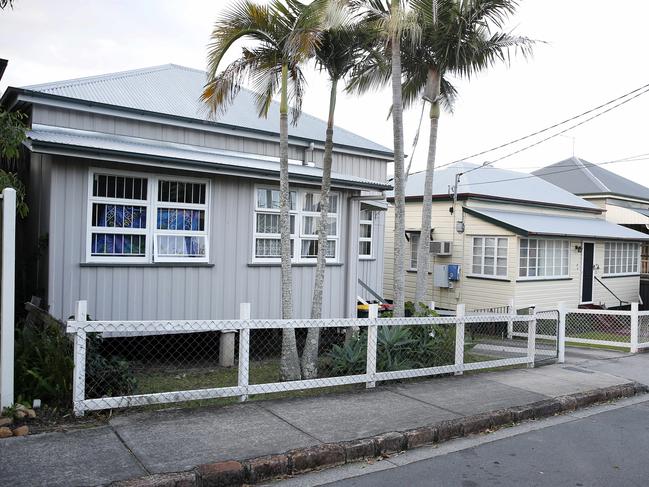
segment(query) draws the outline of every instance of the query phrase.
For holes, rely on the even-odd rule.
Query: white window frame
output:
[[[471,241],[471,273],[468,275],[475,277],[479,277],[497,280],[508,280],[509,272],[509,237],[505,236],[489,235],[473,235]],[[486,239],[490,238],[495,239],[493,272],[491,275],[484,272],[485,267],[486,249]],[[497,264],[499,256],[498,257],[499,240],[504,240],[506,244],[505,247],[505,255],[504,257],[506,262],[505,275],[498,275],[497,273],[498,265]],[[481,272],[478,273],[474,272],[474,258],[477,257],[474,253],[474,248],[476,247],[475,240],[479,238],[482,239],[481,251],[481,261],[480,266]]]
[[[603,277],[622,276],[635,276],[640,274],[640,257],[641,251],[640,246],[637,242],[617,241],[606,241],[604,244],[604,256]],[[613,269],[611,272],[611,263],[614,262]],[[623,262],[618,262],[619,258]],[[620,271],[617,270],[619,265]],[[628,270],[630,265],[631,270]]]
[[[319,189],[293,188],[289,190],[295,193],[295,210],[290,210],[290,215],[294,215],[295,219],[294,233],[290,236],[293,241],[292,263],[316,263],[316,256],[310,257],[301,257],[301,249],[303,241],[317,240],[317,235],[308,235],[303,232],[303,216],[316,217],[316,222],[320,216],[320,212],[303,211],[303,204],[306,193],[320,194]],[[257,198],[258,190],[268,190],[279,191],[279,187],[266,185],[255,185],[253,193],[253,206],[251,258],[251,263],[268,264],[281,263],[281,257],[257,257],[256,252],[256,242],[258,238],[281,239],[281,234],[257,233],[257,214],[280,214],[280,209],[259,208]],[[341,213],[342,199],[340,193],[331,191],[330,196],[337,196],[337,213],[330,212],[329,215],[336,218],[336,236],[328,236],[327,240],[335,240],[336,252],[335,258],[326,258],[326,263],[338,263],[340,259],[340,251]]]
[[[182,177],[178,177],[174,175],[159,175],[150,173],[91,167],[88,172],[88,176],[86,232],[86,263],[135,264],[174,263],[209,263],[211,183],[209,179]],[[146,207],[146,225],[144,229],[114,229],[103,227],[96,227],[92,225],[92,215],[93,203],[123,204]],[[93,185],[95,175],[117,176],[139,178],[145,178],[147,182],[147,200],[131,200],[115,198],[97,197],[93,196]],[[92,233],[140,234],[146,237],[145,255],[136,257],[109,255],[92,255]],[[157,230],[157,209],[168,207],[204,210],[205,214],[204,231],[161,230]],[[200,236],[205,236],[205,256],[200,257],[180,256],[157,256],[157,248],[156,235],[165,235]],[[206,192],[204,204],[192,204],[157,201],[158,189],[158,184],[160,180],[166,181],[205,184]]]
[[[374,231],[374,224],[375,212],[370,210],[362,210],[362,208],[359,212],[359,260],[370,260],[374,258],[374,247],[373,243]],[[370,246],[370,254],[360,254],[360,242],[369,242]],[[360,232],[360,228],[362,228],[362,225],[368,225],[370,228],[370,237],[362,237]],[[361,215],[363,211],[369,211],[371,218],[370,220],[364,220],[360,219],[360,215]]]
[[[563,279],[570,278],[571,254],[571,245],[569,240],[563,239],[537,238],[520,238],[519,241],[518,264],[518,280],[544,280]],[[559,255],[561,262],[560,268],[562,271],[560,274],[545,275],[538,275],[539,269],[539,241],[547,242],[549,241],[561,243],[561,248],[566,243],[567,251],[567,262],[566,273],[563,273],[563,255]],[[529,276],[529,272],[530,268],[529,263],[529,241],[533,240],[537,242],[536,247],[537,253],[536,257],[535,276]],[[522,255],[521,257],[522,243],[524,240],[528,240],[528,244],[526,272],[525,276],[521,275],[522,268],[521,263]],[[547,244],[544,244],[546,255],[547,260]],[[552,268],[554,269],[554,249],[553,252],[553,264]],[[556,248],[556,243],[553,247]]]
[[[409,262],[409,270],[413,271],[417,271],[418,259],[417,261],[418,255],[418,247],[421,235],[420,231],[413,232],[409,232],[410,255]]]

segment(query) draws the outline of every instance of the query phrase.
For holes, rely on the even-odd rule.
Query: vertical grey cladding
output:
[[[35,104],[33,111],[33,123],[135,137],[241,152],[273,157],[279,157],[279,141],[256,138],[248,136],[225,134],[177,125],[156,123],[134,119]],[[387,181],[387,161],[367,155],[352,154],[334,151],[332,169],[336,173],[351,175],[382,182]],[[296,160],[305,160],[305,147],[289,144],[289,158]],[[321,167],[323,156],[322,149],[316,149],[312,157],[316,166]]]
[[[211,177],[212,197],[210,212],[210,251],[211,267],[114,265],[110,266],[84,266],[85,258],[88,181],[88,166],[94,162],[56,156],[52,162],[51,187],[49,265],[49,302],[52,314],[57,318],[66,319],[73,313],[75,301],[87,299],[92,319],[111,320],[182,319],[221,319],[238,317],[239,302],[251,302],[253,317],[276,318],[280,317],[279,281],[280,268],[276,266],[251,266],[254,180],[215,175]],[[348,260],[348,246],[344,232],[340,244],[340,261],[345,265],[327,266],[323,314],[332,318],[345,315],[345,271]],[[311,266],[293,266],[293,294],[296,317],[309,317],[315,268]],[[341,228],[347,228],[349,192],[342,192]]]

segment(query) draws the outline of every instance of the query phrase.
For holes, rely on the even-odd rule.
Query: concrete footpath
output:
[[[118,415],[104,426],[64,433],[49,433],[0,440],[0,485],[25,486],[90,486],[143,477],[148,479],[118,484],[145,486],[223,485],[232,482],[263,480],[277,474],[293,473],[324,465],[334,465],[423,445],[453,437],[486,431],[520,420],[546,416],[594,403],[629,396],[643,391],[649,384],[649,354],[630,356],[607,351],[569,350],[567,364],[425,380],[415,383],[381,386],[371,390],[306,398],[260,401],[223,407],[165,410]],[[155,476],[170,472],[187,472],[172,476]],[[256,459],[240,465],[245,459]]]

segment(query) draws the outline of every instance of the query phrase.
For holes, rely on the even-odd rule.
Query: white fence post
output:
[[[527,352],[528,364],[528,368],[534,368],[536,345],[536,329],[537,325],[536,312],[536,308],[532,306],[531,310],[532,318],[528,323],[528,348]]]
[[[464,304],[458,304],[456,310],[456,325],[455,348],[455,365],[460,368],[455,373],[455,375],[463,375],[464,357],[465,335],[465,314],[466,312]]]
[[[86,348],[87,344],[86,337],[86,330],[82,323],[87,321],[87,301],[83,300],[76,303],[75,316],[75,320],[77,323],[77,327],[74,338],[74,364],[73,387],[73,408],[75,416],[84,416],[84,409],[83,402],[85,399],[85,390]]]
[[[639,323],[639,305],[636,301],[631,304],[631,325],[630,348],[630,353],[638,353],[638,345]]]
[[[249,355],[250,345],[250,331],[247,327],[240,330],[239,337],[238,377],[238,386],[245,388],[246,392],[247,392],[249,384],[249,379],[250,359]],[[247,321],[251,319],[251,303],[240,303],[240,314],[239,319]],[[245,402],[248,398],[248,394],[243,394],[239,396],[239,402]]]
[[[376,322],[378,318],[378,304],[370,304],[369,307],[368,319],[372,321],[368,324],[367,343],[366,372],[367,377],[366,388],[374,388],[376,384],[374,378],[376,373],[377,351],[377,332],[378,328]]]
[[[436,308],[435,301],[431,301],[430,305],[430,309],[431,311],[435,311]]]
[[[558,302],[558,307],[559,319],[557,327],[557,336],[558,358],[558,363],[565,363],[565,348],[566,316],[566,302]]]
[[[513,332],[514,318],[516,314],[515,300],[512,296],[509,301],[508,309],[509,313],[509,317],[507,325],[507,339],[511,340],[513,337]]]
[[[11,188],[5,188],[2,194],[2,244],[0,319],[0,411],[6,407],[14,405],[14,327],[15,320],[14,311],[15,289],[15,265],[16,191]]]

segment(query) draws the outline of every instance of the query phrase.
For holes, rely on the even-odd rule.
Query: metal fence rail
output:
[[[244,401],[251,395],[284,392],[326,387],[338,387],[365,383],[367,387],[375,387],[375,382],[447,374],[461,374],[467,371],[515,365],[534,365],[536,353],[536,315],[486,314],[466,315],[461,304],[455,317],[378,318],[377,305],[370,306],[370,318],[310,320],[272,320],[250,319],[250,305],[242,304],[239,320],[86,321],[86,302],[77,303],[75,319],[68,322],[66,330],[74,335],[74,412],[81,415],[84,411],[237,396]],[[295,336],[297,347],[302,349],[308,330],[317,328],[320,333],[316,374],[306,379],[280,380],[283,335]],[[511,323],[526,332],[528,340],[507,340],[507,330]]]

